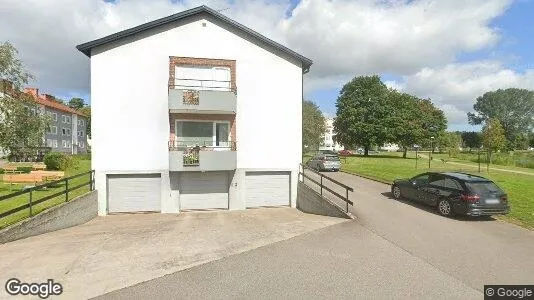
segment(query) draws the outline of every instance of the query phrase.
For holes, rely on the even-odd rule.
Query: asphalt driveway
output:
[[[534,232],[493,218],[469,218],[465,217],[447,218],[438,215],[435,209],[408,201],[397,201],[392,198],[389,185],[384,184],[342,172],[327,172],[323,174],[354,188],[354,192],[349,194],[350,199],[355,203],[350,212],[355,215],[361,225],[394,244],[476,289],[482,290],[484,284],[534,284]],[[340,190],[333,185],[329,185],[333,190]]]
[[[41,283],[50,278],[63,285],[64,292],[60,298],[67,299],[85,299],[165,275],[293,237],[347,220],[306,214],[290,208],[267,208],[236,211],[203,212],[176,214],[131,214],[100,217],[82,225],[0,245],[0,280],[1,284],[0,299],[14,299],[2,288],[9,278],[17,278],[26,283],[36,282]]]
[[[534,237],[533,232],[497,220],[449,219],[437,215],[429,208],[395,200],[389,197],[389,186],[345,173],[325,173],[355,189],[349,196],[356,204],[350,211],[359,219],[334,225],[286,240],[176,273],[103,295],[99,299],[349,299],[482,299],[484,284],[534,284]]]

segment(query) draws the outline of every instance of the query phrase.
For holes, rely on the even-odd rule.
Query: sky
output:
[[[206,5],[313,60],[311,71],[305,75],[305,99],[315,102],[326,115],[335,117],[335,105],[341,86],[356,76],[378,74],[388,86],[424,98],[431,98],[434,104],[443,110],[449,122],[449,130],[476,130],[480,128],[468,125],[466,113],[472,110],[477,97],[488,91],[511,87],[534,89],[534,0],[293,0],[55,0],[0,0],[0,42],[8,41],[15,45],[26,67],[37,79],[30,84],[44,92],[66,99],[81,97],[90,103],[90,81],[89,58],[74,49],[76,45],[162,17],[201,5]]]

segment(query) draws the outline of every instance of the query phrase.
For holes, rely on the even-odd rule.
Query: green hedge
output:
[[[19,166],[18,168],[17,166],[17,171],[19,171],[23,173],[29,173],[34,169],[30,166]]]
[[[78,165],[78,160],[76,157],[59,152],[50,152],[45,155],[44,160],[47,170],[60,170],[64,171],[73,169],[77,169]]]

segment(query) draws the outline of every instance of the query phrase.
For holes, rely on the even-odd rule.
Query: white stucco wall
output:
[[[169,56],[236,60],[237,108],[236,115],[237,169],[262,169],[297,170],[301,159],[302,70],[299,62],[290,62],[280,53],[274,53],[259,46],[221,27],[211,17],[205,16],[179,26],[169,25],[163,30],[152,32],[93,49],[91,60],[92,147],[92,166],[97,173],[120,172],[168,171],[169,165],[167,144],[169,136],[168,87],[169,73]],[[105,197],[105,176],[97,176],[96,186],[99,191],[99,198]],[[170,190],[169,183],[163,183],[164,188]],[[104,209],[103,203],[99,203],[100,209]]]

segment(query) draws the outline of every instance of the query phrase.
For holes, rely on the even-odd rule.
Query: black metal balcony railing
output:
[[[171,140],[169,143],[169,151],[183,151],[183,166],[198,166],[200,162],[200,151],[236,151],[236,141],[220,142],[214,146],[212,141],[180,141]]]
[[[204,90],[227,91],[233,91],[231,81],[211,80],[193,79],[179,78],[175,79],[183,83],[177,84],[169,84],[169,88],[177,89],[200,90]]]

